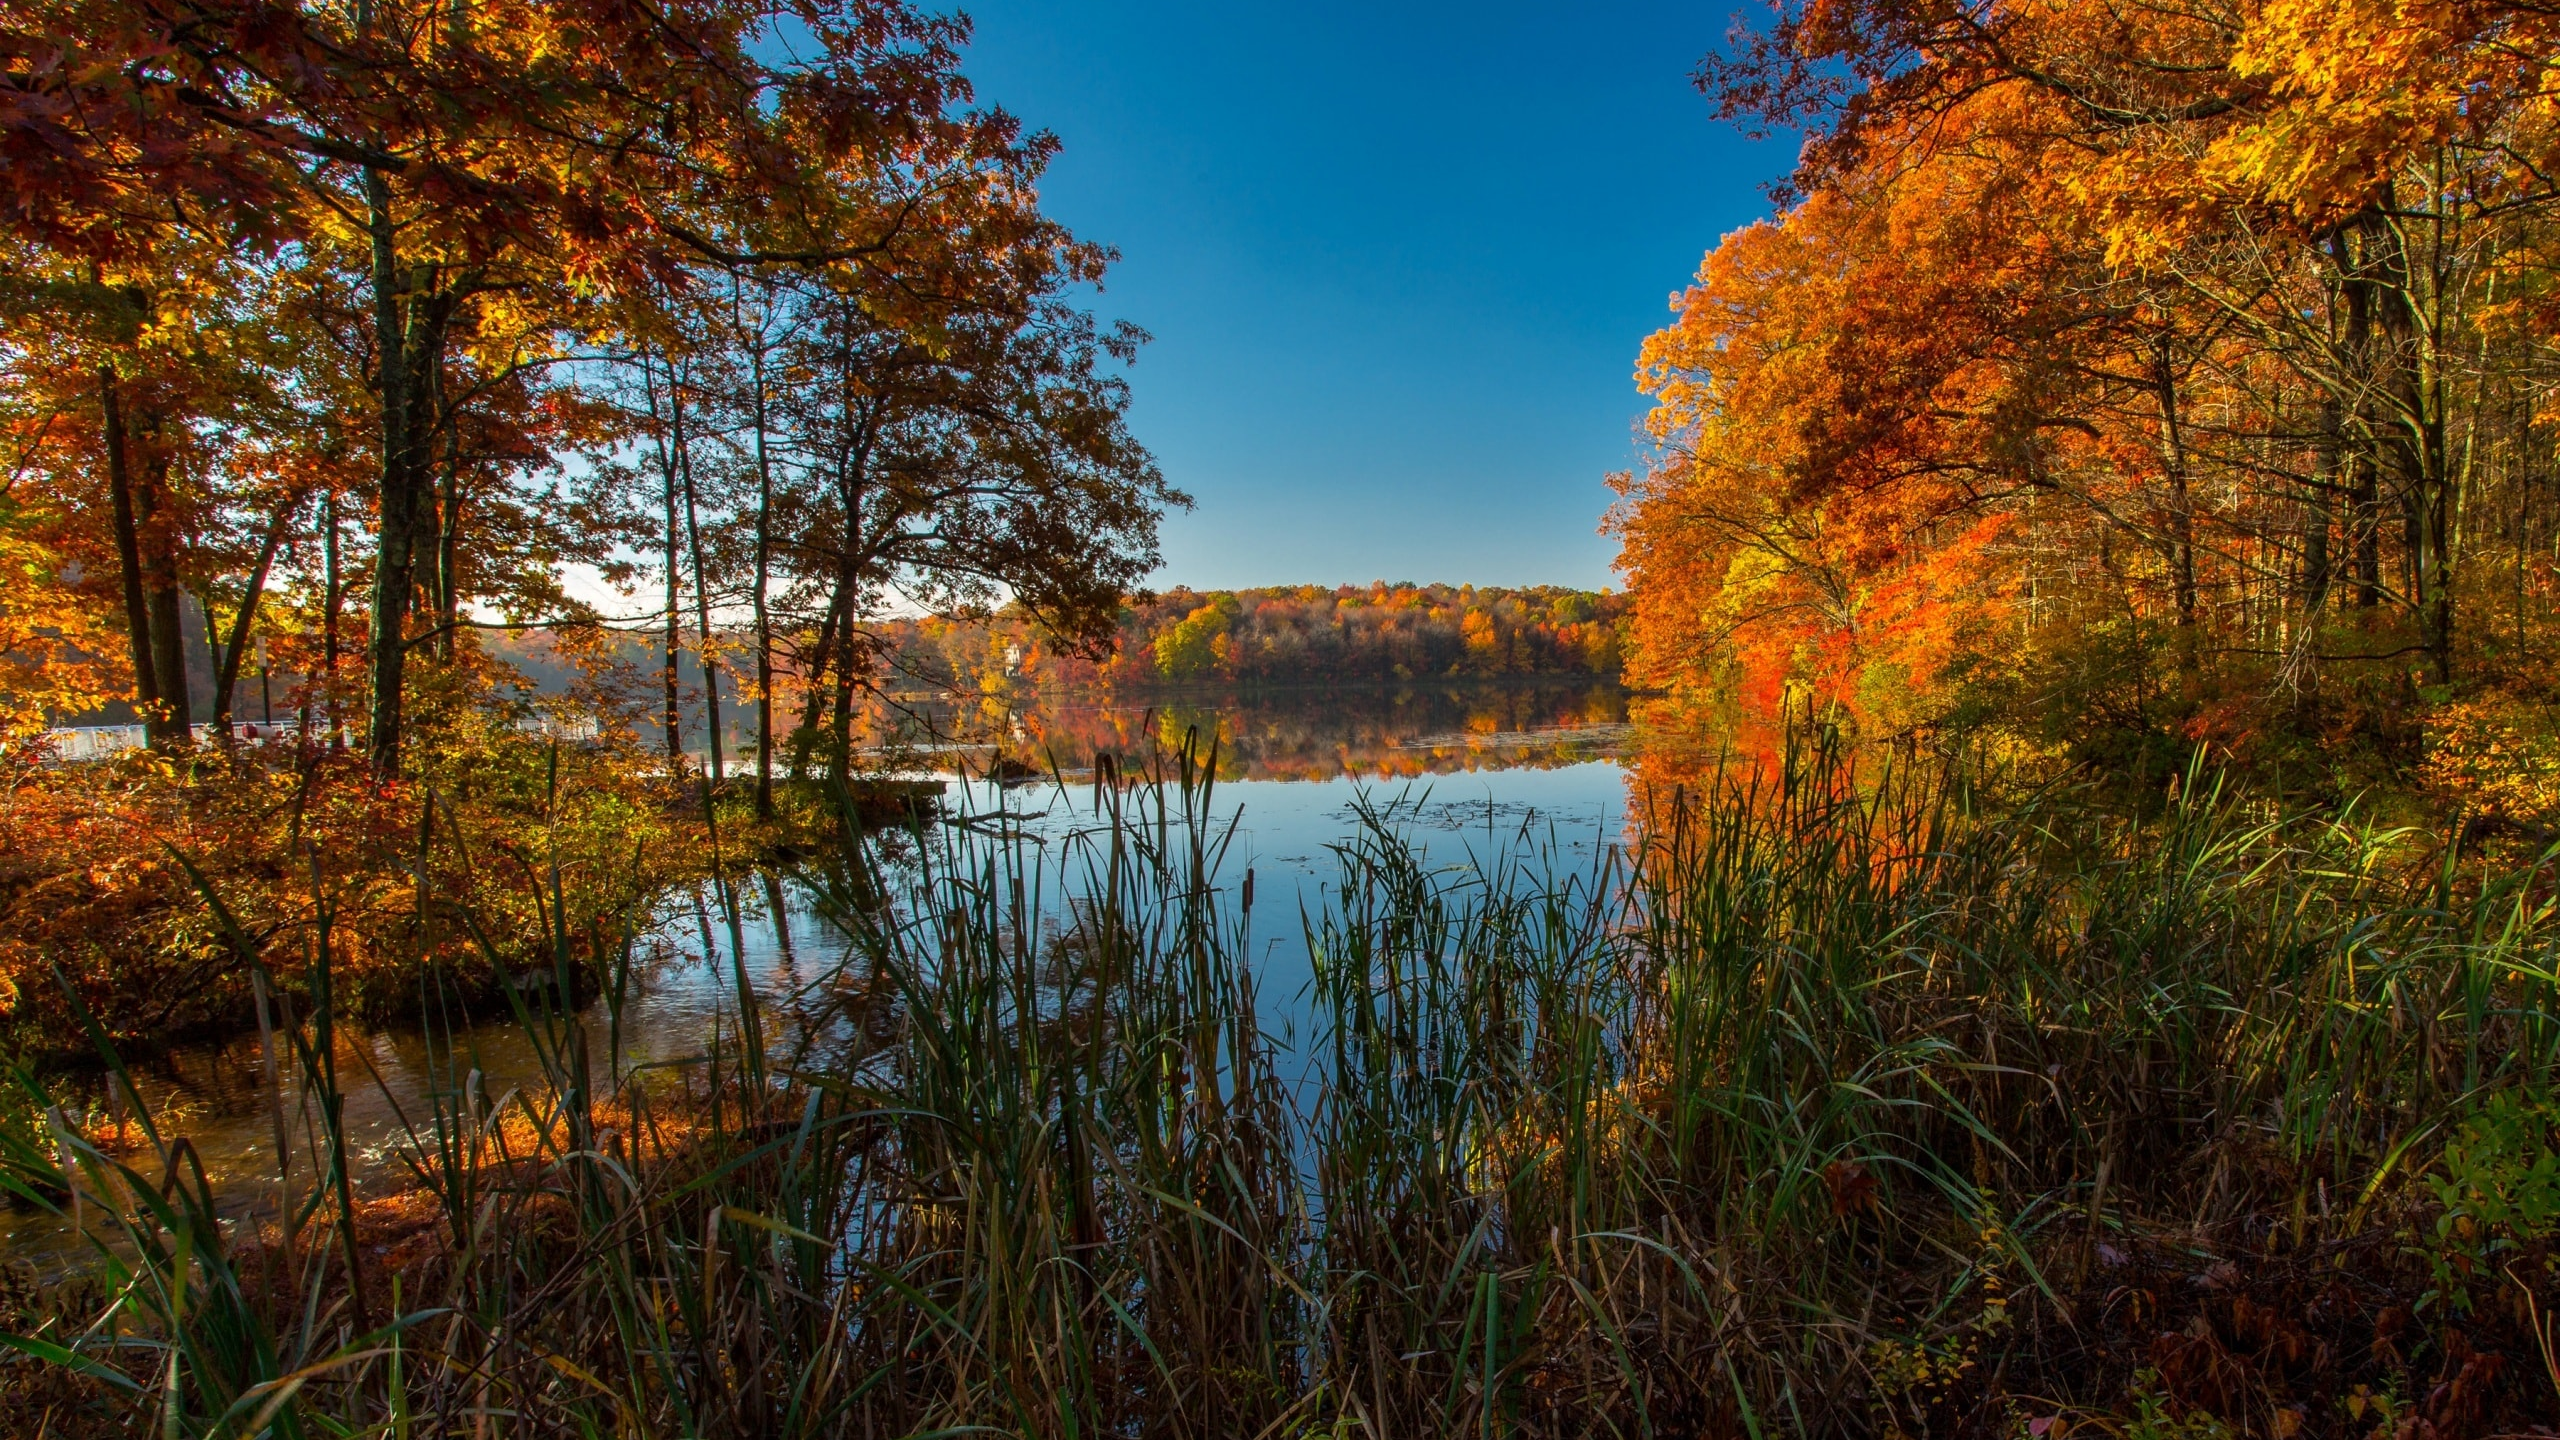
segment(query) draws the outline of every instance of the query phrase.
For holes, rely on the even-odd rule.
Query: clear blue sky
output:
[[[1720,41],[1735,5],[1230,4],[1141,0],[977,0],[968,69],[980,94],[1064,141],[1042,195],[1051,214],[1124,255],[1098,306],[1154,334],[1133,372],[1133,428],[1198,507],[1167,522],[1160,585],[1214,586],[1383,580],[1610,585],[1614,546],[1595,529],[1610,498],[1602,477],[1635,464],[1643,402],[1630,380],[1637,348],[1716,237],[1766,212],[1761,185],[1792,161],[1792,143],[1751,144],[1716,121],[1686,75]]]

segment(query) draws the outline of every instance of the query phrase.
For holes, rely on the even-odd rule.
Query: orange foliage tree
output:
[[[461,6],[412,0],[29,0],[0,9],[0,620],[0,1018],[34,1036],[54,1027],[47,984],[11,1019],[6,989],[57,960],[118,1027],[155,991],[201,1001],[207,1026],[238,1022],[246,972],[190,922],[200,897],[137,847],[164,838],[204,858],[234,909],[283,936],[333,887],[384,893],[411,871],[396,836],[518,836],[553,809],[544,732],[578,735],[576,776],[599,856],[665,835],[650,866],[597,859],[619,906],[702,870],[716,787],[674,802],[704,729],[720,779],[721,699],[758,701],[758,820],[784,821],[772,794],[773,709],[847,697],[870,652],[863,630],[901,595],[964,605],[1008,597],[1040,607],[1054,637],[1108,640],[1121,594],[1154,566],[1157,512],[1180,501],[1127,429],[1121,367],[1143,338],[1074,304],[1111,258],[1041,212],[1037,183],[1057,144],[976,98],[959,64],[968,21],[893,0],[504,0]],[[451,959],[460,928],[404,933],[391,903],[363,924],[366,983]],[[42,730],[132,715],[162,753],[62,765]],[[653,715],[605,621],[658,621],[666,704]],[[524,870],[486,908],[503,944],[540,925]],[[305,722],[297,745],[232,730],[273,710]],[[190,750],[205,719],[222,745]],[[677,695],[680,648],[697,687]]]
[[[748,274],[809,276],[891,333],[936,349],[992,280],[1058,246],[1030,200],[1030,181],[1048,151],[1000,111],[975,109],[956,58],[967,24],[886,0],[636,5],[623,0],[514,0],[465,8],[384,0],[351,8],[244,0],[31,0],[0,21],[0,222],[36,273],[164,294],[175,256],[209,252],[300,271],[294,294],[254,306],[269,323],[304,312],[306,354],[341,377],[302,388],[328,397],[341,452],[367,462],[349,501],[363,553],[344,582],[361,590],[368,748],[378,772],[398,773],[411,658],[459,622],[449,518],[474,512],[455,477],[537,418],[543,377],[622,345],[664,344],[670,305]],[[508,456],[517,469],[546,460],[556,432]],[[475,569],[484,577],[512,572],[499,546]],[[622,537],[589,536],[600,559]]]
[[[1183,588],[1133,599],[1121,608],[1112,645],[1097,656],[1049,643],[1027,615],[953,616],[901,622],[886,633],[893,675],[943,688],[977,689],[1011,683],[1133,689],[1197,684],[1298,685],[1509,676],[1618,677],[1625,596],[1559,587],[1485,587],[1376,583],[1368,586],[1297,586],[1202,592]]]
[[[2198,740],[2276,751],[2359,732],[2404,756],[2427,706],[2469,689],[2534,690],[2552,611],[2560,487],[2553,482],[2555,151],[2554,20],[2527,7],[2274,4],[2243,11],[1830,0],[1787,5],[1698,76],[1731,119],[1803,126],[1810,138],[1780,214],[1723,240],[1638,362],[1658,450],[1613,514],[1636,597],[1631,664],[1641,678],[1763,717],[1800,704],[1878,735],[1989,713],[2085,761],[2158,768]]]

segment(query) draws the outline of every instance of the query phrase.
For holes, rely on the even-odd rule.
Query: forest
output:
[[[891,681],[965,693],[1013,684],[1139,691],[1190,685],[1298,686],[1546,676],[1618,677],[1620,628],[1628,604],[1624,595],[1549,587],[1514,588],[1375,583],[1367,587],[1308,586],[1203,592],[1181,588],[1135,598],[1122,609],[1107,652],[1061,645],[1028,617],[928,617],[893,621],[883,627]]]
[[[129,1043],[235,1030],[250,1021],[251,978],[208,933],[186,866],[241,885],[248,924],[287,924],[283,881],[345,882],[355,967],[339,993],[362,1013],[415,1012],[413,963],[468,941],[389,940],[421,892],[390,857],[434,817],[511,829],[567,738],[584,842],[648,855],[598,877],[613,904],[639,904],[708,863],[727,736],[745,719],[750,822],[773,822],[777,787],[844,751],[876,669],[875,621],[895,606],[1010,606],[1068,645],[1105,643],[1125,595],[1156,565],[1158,514],[1184,502],[1127,430],[1125,364],[1145,337],[1077,307],[1111,257],[1041,213],[1036,188],[1056,144],[976,99],[958,63],[966,22],[895,5],[555,6],[159,7],[77,0],[12,8],[0,25],[8,220],[0,266],[0,426],[9,448],[0,526],[0,763],[7,769],[0,1027],[43,1050],[80,1049],[65,995]],[[132,719],[150,747],[111,766],[55,766],[50,726]],[[469,888],[505,896],[509,948],[540,899],[524,882],[477,874]],[[685,772],[706,783],[686,805],[658,793]],[[548,686],[514,662],[538,650]]]
[[[1623,585],[1174,586],[1163,520],[1194,502],[1139,437],[1148,334],[1105,308],[1119,255],[1045,208],[1062,143],[976,91],[968,17],[893,0],[12,0],[0,20],[0,1436],[263,1437],[1845,1436],[1863,1440],[2480,1440],[2553,1434],[2560,1410],[2560,13],[2511,0],[2126,7],[2092,0],[1773,0],[1681,67],[1701,114],[1797,148],[1757,221],[1715,238],[1658,331],[1626,337],[1642,444],[1604,516]],[[1608,792],[1588,835],[1557,797]]]
[[[1971,727],[2060,762],[2158,787],[2194,749],[2333,800],[2428,773],[2444,803],[2543,834],[2560,799],[2551,663],[2559,518],[2552,32],[2535,8],[2277,4],[2240,11],[1851,3],[1795,7],[1700,70],[1700,85],[1730,120],[1810,137],[1776,214],[1717,243],[1637,365],[1659,451],[1612,512],[1635,601],[1630,676],[1701,697],[1728,719],[1815,710],[1872,738]]]
[[[11,13],[6,378],[11,586],[0,616],[12,734],[121,700],[171,749],[201,721],[228,738],[243,676],[360,750],[378,778],[404,775],[417,685],[468,667],[474,632],[662,622],[665,704],[674,707],[678,651],[708,655],[707,698],[751,696],[759,714],[841,712],[868,675],[863,629],[890,597],[943,608],[1004,599],[1073,641],[1107,634],[1121,597],[1154,566],[1157,511],[1182,502],[1125,428],[1125,362],[1144,338],[1072,303],[1110,259],[1039,212],[1035,188],[1055,142],[974,101],[956,59],[965,24],[893,6],[710,6],[666,15],[617,5],[337,11],[59,4]],[[568,582],[582,572],[642,593],[618,616]],[[121,60],[86,53],[98,36],[128,47]],[[785,31],[798,58],[764,59]]]

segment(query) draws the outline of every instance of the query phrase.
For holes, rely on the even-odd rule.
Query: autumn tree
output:
[[[399,768],[404,674],[419,644],[445,648],[471,622],[470,575],[557,574],[553,555],[492,496],[569,445],[621,444],[562,411],[564,374],[603,350],[646,348],[666,329],[654,316],[782,274],[798,276],[923,352],[997,314],[1017,326],[1053,273],[1090,278],[1099,261],[1038,213],[1031,185],[1051,146],[998,111],[973,109],[955,57],[966,26],[885,2],[635,7],[616,0],[540,0],[463,9],[369,1],[354,8],[40,0],[0,21],[0,152],[7,155],[10,232],[59,265],[150,265],[173,249],[208,245],[302,269],[309,318],[362,389],[362,428],[374,464],[353,506],[371,523],[369,552],[343,570],[366,577],[368,746],[378,770]],[[941,528],[946,560],[1041,587],[1037,570],[995,553],[1023,533],[1013,523]],[[590,515],[590,555],[609,555],[619,515]],[[982,476],[1020,464],[991,450],[963,463]],[[329,554],[340,531],[335,488],[322,494]],[[340,584],[322,582],[333,637]]]
[[[964,290],[925,337],[886,323],[851,292],[814,283],[795,288],[784,302],[794,318],[761,366],[749,452],[760,493],[779,497],[757,548],[782,579],[769,604],[793,616],[804,643],[793,657],[806,697],[798,726],[804,756],[824,714],[840,746],[869,660],[862,626],[896,602],[947,609],[1015,605],[1067,647],[1108,647],[1122,598],[1157,564],[1157,514],[1188,499],[1169,487],[1125,425],[1128,391],[1117,371],[1144,338],[1130,327],[1106,327],[1065,299],[1071,287],[1097,279],[1108,255],[1050,228],[1041,249],[1018,249]]]
[[[0,378],[16,403],[43,411],[42,441],[21,458],[19,478],[49,495],[49,510],[68,526],[59,542],[80,578],[56,577],[76,594],[108,597],[127,634],[131,693],[155,745],[166,748],[188,739],[195,680],[208,682],[216,728],[228,724],[228,692],[249,650],[268,575],[309,493],[290,458],[300,420],[289,397],[295,360],[267,305],[273,270],[219,251],[170,245],[147,262],[73,265],[21,248],[0,277],[0,306],[8,313],[10,340],[0,351]],[[201,640],[211,672],[191,677],[186,652]]]
[[[1208,683],[1256,688],[1375,684],[1529,676],[1615,681],[1621,673],[1620,626],[1627,609],[1624,595],[1545,586],[1517,588],[1376,583],[1364,586],[1302,586],[1202,592],[1183,587],[1129,599],[1120,612],[1115,642],[1104,656],[1059,646],[1028,616],[1001,611],[991,616],[945,615],[886,626],[896,649],[893,670],[898,681],[967,692],[1023,686],[1129,688]]]
[[[2523,673],[2528,614],[2549,590],[2551,345],[2540,258],[2553,239],[2548,17],[2496,5],[2419,14],[2359,6],[2122,12],[2084,5],[1884,3],[1785,7],[1699,75],[1730,118],[1804,127],[1811,138],[1779,215],[1719,245],[1640,364],[1661,449],[1614,516],[1639,593],[1636,662],[1647,678],[1769,707],[1794,697],[1887,731],[1941,719],[1984,690],[2090,699],[2090,666],[2114,667],[2125,705],[2197,739],[2230,707],[2306,711],[2332,669],[2349,688],[2405,686],[2412,657],[2434,685]],[[2502,588],[2488,557],[2504,552],[2511,626],[2465,625]]]

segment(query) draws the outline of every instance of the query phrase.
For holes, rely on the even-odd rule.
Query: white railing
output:
[[[83,761],[104,759],[148,744],[147,727],[137,723],[123,725],[56,727],[45,732],[56,760]],[[293,719],[245,721],[233,720],[234,737],[245,743],[264,744],[295,738],[299,733],[299,723]],[[191,725],[192,740],[200,744],[211,744],[219,738],[217,728],[208,722]]]
[[[45,732],[55,761],[84,762],[110,758],[126,751],[146,747],[148,740],[146,726],[138,724],[58,727]],[[593,716],[556,717],[534,716],[517,721],[517,732],[575,743],[597,739],[601,727]],[[232,731],[239,743],[268,744],[298,740],[301,728],[295,719],[242,720],[235,718]],[[191,726],[192,737],[198,744],[213,744],[219,739],[216,727],[206,722]]]
[[[146,743],[146,728],[139,724],[115,726],[56,727],[46,732],[53,756],[61,761],[85,761],[103,759],[129,749],[139,748]]]
[[[521,733],[566,741],[588,741],[597,739],[601,730],[593,716],[565,717],[538,715],[518,720],[515,728]]]

